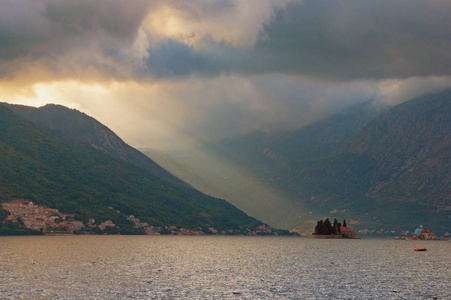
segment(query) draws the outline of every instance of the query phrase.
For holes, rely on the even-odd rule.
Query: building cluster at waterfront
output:
[[[77,214],[65,214],[54,208],[47,208],[35,204],[31,201],[17,201],[13,203],[1,203],[1,207],[9,213],[4,222],[13,222],[25,228],[41,232],[45,234],[66,233],[71,233],[86,234],[119,233],[119,227],[110,220],[106,220],[97,225],[94,218],[88,219],[84,224]],[[246,228],[219,230],[208,225],[196,228],[181,228],[173,225],[167,226],[152,226],[136,217],[131,215],[126,218],[133,224],[134,233],[152,235],[158,235],[162,234],[171,235],[265,235],[279,235],[278,231],[266,225],[260,225],[254,230]],[[119,214],[121,211],[115,211]],[[114,211],[112,207],[109,208]]]
[[[77,220],[77,214],[65,214],[58,211],[58,209],[49,208],[45,208],[42,206],[36,205],[31,201],[22,201],[24,202],[10,203],[2,203],[2,208],[10,213],[6,219],[6,221],[11,221],[16,222],[22,225],[26,228],[33,230],[45,232],[65,232],[72,233],[75,231],[81,230],[85,227],[82,221]]]
[[[421,224],[419,229],[418,227],[413,234],[412,237],[412,239],[431,240],[436,240],[437,238],[437,237],[433,231],[429,229],[430,230],[425,230]]]
[[[22,202],[6,203],[1,204],[2,208],[10,213],[5,220],[17,223],[25,228],[42,232],[46,234],[65,233],[100,233],[108,229],[115,228],[116,226],[111,220],[107,220],[97,225],[94,218],[89,219],[86,226],[77,214],[68,214],[60,212],[58,209],[52,208],[46,208],[42,206],[34,204],[32,201],[20,201]]]
[[[143,222],[138,218],[132,215],[130,215],[127,219],[133,223],[135,229],[142,230],[144,234],[151,235],[158,235],[162,234],[175,235],[207,235],[205,234],[214,235],[278,235],[278,232],[272,228],[268,226],[263,224],[258,226],[256,230],[251,230],[247,228],[235,229],[219,230],[213,227],[207,226],[197,228],[193,229],[185,228],[180,228],[174,225],[170,226],[150,226],[147,222]]]

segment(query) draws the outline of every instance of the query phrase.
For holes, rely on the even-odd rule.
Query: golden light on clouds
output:
[[[178,96],[171,85],[167,83],[152,83],[144,84],[131,81],[125,82],[84,83],[78,81],[71,80],[67,81],[42,82],[33,84],[21,91],[13,87],[8,88],[2,85],[0,91],[3,96],[2,101],[17,104],[39,107],[50,103],[57,104],[76,109],[96,118],[100,122],[106,125],[126,141],[137,147],[146,147],[152,145],[160,149],[171,147],[185,147],[193,144],[193,137],[186,135],[182,135],[189,111],[183,107],[187,104],[178,102]]]
[[[151,12],[146,18],[143,23],[143,26],[150,31],[159,36],[169,38],[176,38],[181,35],[186,34],[186,30],[184,28],[182,18],[181,16],[182,12],[178,11],[167,5],[160,5],[159,8]]]
[[[169,39],[173,39],[195,48],[199,46],[199,42],[206,38],[219,43],[225,43],[234,46],[238,46],[251,47],[255,42],[260,32],[263,28],[263,24],[271,18],[274,7],[283,7],[292,0],[245,0],[247,1],[217,2],[199,1],[203,4],[187,1],[180,2],[174,1],[164,2],[156,5],[147,16],[142,24],[145,31],[150,33],[150,38],[155,46]]]
[[[258,130],[271,131],[299,128],[355,102],[376,98],[387,103],[399,103],[422,93],[445,88],[451,85],[449,54],[451,18],[451,4],[445,2],[411,0],[416,3],[406,7],[402,1],[383,0],[372,2],[347,0],[332,7],[327,1],[249,0],[211,1],[207,0],[121,1],[39,1],[4,1],[0,13],[0,101],[36,106],[55,103],[78,109],[98,119],[135,147],[167,148],[241,135]],[[353,4],[353,13],[349,13],[349,3]]]

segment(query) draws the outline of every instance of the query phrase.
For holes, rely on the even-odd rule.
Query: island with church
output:
[[[308,238],[332,239],[356,239],[356,235],[354,231],[347,227],[346,220],[343,220],[343,224],[339,223],[336,218],[332,224],[328,218],[324,220],[319,220],[316,225],[313,233],[308,236]]]

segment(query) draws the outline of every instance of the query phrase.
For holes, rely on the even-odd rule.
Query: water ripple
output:
[[[414,243],[410,241],[378,240],[312,240],[297,238],[273,237],[204,237],[140,236],[51,236],[45,237],[0,237],[0,299],[230,299],[451,299],[451,252],[448,247],[449,242],[431,242],[427,244],[428,252],[413,252]]]

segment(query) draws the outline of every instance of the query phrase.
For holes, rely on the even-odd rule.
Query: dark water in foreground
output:
[[[201,237],[179,236],[45,236],[41,237],[0,237],[0,299],[7,299],[215,299],[447,299],[451,299],[451,242],[442,241],[416,242],[419,247],[427,246],[428,252],[413,252],[415,241],[375,240],[312,240],[297,238],[271,237]]]

